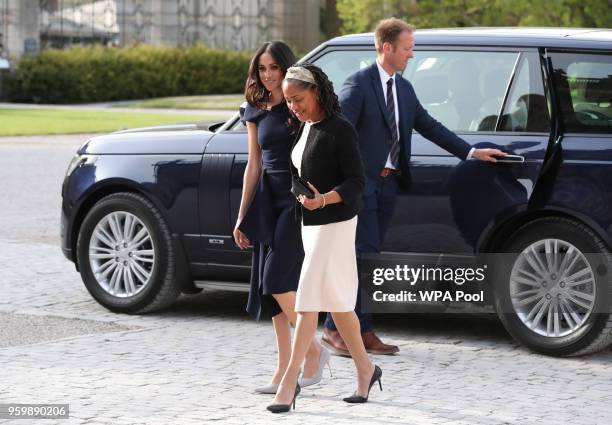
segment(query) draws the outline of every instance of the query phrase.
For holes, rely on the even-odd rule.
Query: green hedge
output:
[[[143,45],[126,48],[110,48],[101,46],[72,48],[64,50],[46,50],[35,56],[23,56],[15,70],[8,75],[6,85],[9,100],[16,102],[49,103],[68,103],[97,102],[171,96],[236,93],[243,91],[250,57],[250,53],[210,49],[199,44],[186,48],[180,48]]]

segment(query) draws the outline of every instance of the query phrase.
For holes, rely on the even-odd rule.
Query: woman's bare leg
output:
[[[358,384],[356,394],[362,396],[367,396],[370,381],[374,371],[374,365],[370,360],[365,349],[361,335],[359,321],[354,311],[348,312],[332,313],[333,320],[345,343],[355,363],[357,371]]]
[[[318,312],[301,312],[297,314],[297,323],[294,336],[290,361],[276,394],[273,404],[289,404],[293,398],[295,389],[297,382],[300,365],[301,365],[311,344],[315,334],[318,321]]]
[[[291,352],[291,334],[290,323],[285,313],[281,312],[273,317],[272,320],[276,338],[277,350],[277,366],[274,374],[272,378],[272,384],[279,384],[289,363]]]
[[[319,359],[321,351],[321,347],[319,343],[313,335],[313,338],[309,348],[306,354],[303,373],[302,376],[305,378],[310,378],[314,376],[318,369],[319,363]],[[285,292],[287,293],[275,294],[272,295],[278,303],[286,316],[292,324],[295,324],[297,320],[297,313],[295,312],[296,292]]]

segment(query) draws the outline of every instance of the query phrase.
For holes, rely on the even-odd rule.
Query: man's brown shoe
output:
[[[350,354],[342,338],[337,330],[331,330],[325,327],[323,329],[323,333],[321,342],[323,346],[327,347],[332,353],[336,355],[350,357]]]
[[[399,347],[383,343],[376,335],[373,331],[361,333],[362,339],[367,352],[372,354],[387,355],[393,354],[399,352]]]

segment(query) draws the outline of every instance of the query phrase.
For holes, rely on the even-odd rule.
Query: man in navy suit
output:
[[[399,19],[391,18],[380,22],[375,31],[376,63],[349,76],[343,85],[339,96],[343,114],[352,122],[358,133],[365,174],[364,207],[358,216],[356,243],[357,254],[379,252],[394,210],[398,184],[409,184],[409,165],[411,146],[411,137],[413,129],[434,143],[463,160],[473,157],[482,160],[495,162],[495,156],[505,156],[503,152],[496,149],[475,149],[429,115],[419,102],[411,84],[399,74],[406,68],[409,59],[413,57],[414,27]],[[384,344],[373,331],[372,314],[362,314],[359,293],[356,307],[356,311],[360,320],[362,336],[367,351],[373,354],[392,354],[400,351],[397,346]],[[325,323],[322,342],[336,354],[348,355],[348,351],[329,314]]]

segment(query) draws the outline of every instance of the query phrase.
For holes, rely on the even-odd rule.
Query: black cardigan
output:
[[[301,177],[310,182],[322,193],[334,190],[341,196],[343,202],[327,205],[322,209],[318,209],[311,211],[302,207],[303,225],[321,225],[348,220],[356,215],[363,206],[364,172],[358,145],[358,136],[352,124],[340,114],[335,114],[311,126],[305,145],[301,163]],[[292,146],[292,150],[298,142],[304,128],[302,123]],[[297,175],[297,170],[291,162],[291,170],[293,175]]]

